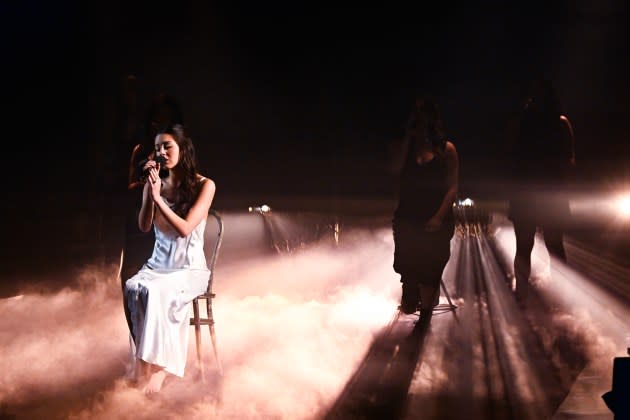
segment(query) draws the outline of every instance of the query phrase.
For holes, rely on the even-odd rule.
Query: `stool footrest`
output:
[[[206,319],[202,319],[196,320],[193,318],[191,318],[190,321],[190,325],[214,325],[214,320]]]

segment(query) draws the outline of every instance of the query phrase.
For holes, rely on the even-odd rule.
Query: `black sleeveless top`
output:
[[[423,223],[429,220],[439,208],[448,189],[446,157],[444,153],[435,153],[433,160],[419,165],[415,159],[415,152],[408,155],[400,177],[399,202],[394,214],[394,219],[402,219],[411,220]],[[453,220],[453,214],[449,211],[445,217],[444,224]]]
[[[559,114],[533,111],[524,111],[521,117],[518,138],[512,156],[512,175],[515,180],[524,182],[533,180],[546,181],[561,180],[568,164],[571,153],[563,138],[562,122]]]

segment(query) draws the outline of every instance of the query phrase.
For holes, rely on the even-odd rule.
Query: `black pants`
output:
[[[402,286],[401,308],[403,312],[410,313],[415,312],[419,302],[424,316],[430,315],[439,298],[439,289],[443,271],[450,257],[450,243],[454,230],[454,226],[451,222],[443,225],[441,229],[435,232],[426,232],[424,221],[394,220],[393,229],[395,247],[394,258],[394,270],[400,274]]]
[[[529,277],[531,273],[531,257],[537,228],[541,228],[548,253],[566,262],[566,254],[563,243],[564,230],[570,225],[570,213],[568,200],[560,193],[554,196],[550,193],[544,194],[530,193],[512,197],[510,201],[509,217],[513,224],[516,242],[516,250],[514,262],[514,272],[516,283],[516,296],[522,303],[527,300],[529,285]]]
[[[394,242],[395,246],[393,269],[401,275],[401,282],[412,282],[428,286],[439,287],[443,270],[450,257],[450,242],[454,232],[454,227],[452,223],[445,223],[441,229],[435,232],[426,232],[424,222],[420,222],[404,220],[394,220],[393,225]]]

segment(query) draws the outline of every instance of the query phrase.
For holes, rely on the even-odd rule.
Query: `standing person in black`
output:
[[[420,305],[420,320],[429,321],[439,298],[439,289],[443,271],[450,257],[450,242],[454,232],[454,220],[452,206],[458,192],[458,172],[459,168],[458,155],[454,144],[445,137],[444,126],[437,103],[428,99],[418,99],[410,120],[405,140],[406,153],[400,178],[399,199],[393,218],[393,232],[395,248],[393,269],[401,275],[402,291],[400,311],[409,314],[414,313]]]
[[[529,95],[521,114],[512,139],[510,151],[513,187],[509,201],[509,219],[513,222],[516,241],[516,250],[514,262],[514,272],[516,283],[515,295],[518,301],[525,305],[527,299],[531,269],[531,255],[537,228],[542,229],[547,250],[552,255],[566,262],[566,255],[563,243],[563,232],[570,215],[569,205],[566,188],[569,175],[575,164],[574,141],[573,129],[569,120],[562,112],[555,90],[551,82],[542,77],[531,82]]]

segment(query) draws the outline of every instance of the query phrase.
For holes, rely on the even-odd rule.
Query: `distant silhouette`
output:
[[[514,271],[516,282],[516,298],[524,304],[527,299],[531,269],[531,254],[537,227],[542,229],[546,246],[550,254],[566,261],[566,255],[563,243],[563,233],[570,216],[566,187],[571,168],[575,165],[574,142],[573,130],[569,119],[563,114],[554,88],[551,82],[541,77],[531,82],[529,95],[509,140],[513,188],[510,194],[509,205],[509,218],[513,222],[516,240],[516,253],[514,263]]]
[[[443,122],[437,104],[429,99],[417,99],[407,129],[404,144],[406,152],[400,177],[398,204],[393,216],[393,232],[395,245],[394,262],[394,270],[401,275],[402,288],[401,309],[404,313],[414,313],[419,305],[421,312],[421,319],[430,320],[434,306],[438,303],[440,282],[444,268],[450,257],[450,241],[454,233],[454,220],[452,206],[458,190],[458,174],[459,168],[458,155],[454,144],[445,137]]]
[[[620,419],[630,419],[630,402],[628,398],[630,395],[630,357],[616,357],[613,361],[613,370],[612,389],[602,395],[602,398],[609,409],[613,412],[615,420]]]

